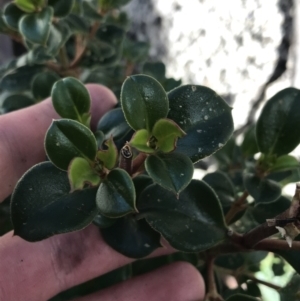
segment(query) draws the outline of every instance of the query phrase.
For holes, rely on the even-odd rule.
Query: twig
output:
[[[258,279],[252,275],[250,274],[245,274],[245,276],[254,282],[260,284],[262,284],[271,288],[276,289],[274,290],[278,291],[283,288],[281,287],[276,285],[263,280]]]
[[[264,250],[274,252],[276,252],[276,250],[287,250],[292,251],[290,250],[296,251],[300,251],[300,241],[293,241],[291,247],[288,244],[285,240],[277,239],[264,239],[256,244],[253,248],[253,249],[258,250]]]
[[[247,205],[246,200],[249,194],[246,190],[241,197],[235,201],[233,203],[230,209],[227,213],[225,219],[225,220],[228,226],[229,225],[231,221],[235,216],[237,213],[245,209],[247,207],[244,205]]]
[[[129,175],[132,175],[132,159],[133,153],[132,155],[131,147],[127,144],[120,150],[119,167],[127,171]]]

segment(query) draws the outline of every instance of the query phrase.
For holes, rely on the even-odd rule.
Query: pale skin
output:
[[[0,300],[11,301],[46,301],[60,292],[134,261],[111,249],[102,239],[98,229],[94,225],[90,225],[86,229],[71,233],[58,235],[36,243],[29,243],[10,232],[0,238]],[[1,116],[0,121],[0,180],[1,184],[0,201],[11,194],[16,183],[25,171],[35,164],[44,160],[45,156],[43,145],[44,135],[52,120],[59,118],[52,107],[51,100],[49,99],[34,106]],[[202,277],[192,265],[182,262],[177,262],[88,296],[74,300],[79,301],[135,301],[158,301],[162,300],[183,301],[193,301],[204,300],[204,283]],[[116,99],[112,92],[103,86],[87,85],[92,101],[92,129],[94,129],[100,117],[108,110],[114,107]],[[151,256],[155,256],[173,252],[172,248],[163,248],[154,252]]]

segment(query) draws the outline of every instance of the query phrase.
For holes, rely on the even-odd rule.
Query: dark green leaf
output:
[[[0,237],[13,229],[13,226],[11,220],[11,205],[10,207],[11,200],[11,196],[9,196],[0,203]]]
[[[280,301],[295,301],[300,300],[300,285],[299,287],[300,279],[300,275],[296,274],[295,273],[287,285],[279,291],[280,297]]]
[[[194,163],[205,157],[210,155],[223,147],[233,132],[233,122],[231,114],[231,108],[227,105],[225,101],[212,90],[206,87],[186,85],[175,89],[168,93],[170,109],[168,117],[176,122],[187,134],[187,135],[178,141],[176,151],[183,153],[191,158]]]
[[[70,182],[71,188],[71,192],[78,190],[83,189],[86,184],[90,185],[91,186],[97,186],[99,185],[101,180],[100,177],[93,168],[90,163],[90,162],[85,159],[80,157],[75,157],[70,163],[68,170],[68,177]]]
[[[136,194],[136,198],[137,200],[144,189],[154,183],[153,182],[153,181],[149,176],[145,175],[142,174],[142,175],[137,176],[133,178],[133,182],[135,187]]]
[[[87,22],[82,18],[81,17],[71,13],[69,15],[64,18],[64,19],[70,28],[71,31],[75,33],[88,33],[89,28]]]
[[[67,170],[70,163],[75,157],[80,157],[85,158],[89,161],[94,161],[96,155],[97,149],[97,143],[95,138],[92,132],[86,127],[80,123],[76,121],[67,119],[53,121],[51,125],[46,134],[45,141],[45,148],[47,155],[54,165],[64,170]]]
[[[143,73],[152,77],[153,77],[161,83],[165,80],[165,76],[166,70],[165,64],[161,62],[156,62],[152,63],[148,62],[144,64],[143,69]]]
[[[151,132],[154,125],[158,120],[167,116],[169,106],[167,96],[161,85],[154,79],[148,76],[142,75],[134,75],[126,79],[122,87],[121,100],[122,108],[126,119],[130,126],[135,130],[146,129]]]
[[[20,91],[29,90],[31,86],[31,83],[32,79],[35,75],[36,74],[42,70],[41,66],[38,66],[35,65],[31,66],[25,66],[17,68],[13,70],[8,73],[1,79],[0,88],[7,91],[13,92],[15,93]]]
[[[25,95],[16,94],[8,96],[3,102],[2,105],[2,109],[3,113],[6,113],[21,109],[32,105],[35,103],[33,99]]]
[[[241,150],[244,156],[249,157],[259,152],[259,151],[256,140],[256,130],[255,126],[251,126],[245,133],[243,141],[241,145]]]
[[[14,227],[14,234],[19,236],[29,241],[38,241],[56,234],[79,230],[90,224],[97,213],[96,203],[95,205],[96,188],[77,191],[73,193],[69,193],[70,189],[69,181],[66,173],[56,168],[49,161],[36,165],[27,171],[19,181],[12,196],[12,220]]]
[[[88,2],[85,1],[82,3],[83,7],[83,13],[84,17],[92,20],[96,20],[99,21],[103,19],[102,17],[92,5]]]
[[[96,202],[101,214],[108,217],[115,218],[121,217],[132,212],[136,212],[136,197],[135,192],[134,185],[131,178],[125,170],[119,169],[113,169],[108,175],[105,180],[101,183],[97,193]]]
[[[18,30],[19,27],[18,26],[19,21],[24,14],[24,11],[23,11],[17,7],[14,3],[9,3],[4,7],[3,14],[3,19],[5,23],[6,23],[8,27],[14,30]]]
[[[37,74],[34,78],[32,82],[32,92],[35,98],[39,101],[44,99],[50,96],[52,87],[55,82],[60,78],[57,74],[51,71],[45,71]]]
[[[300,167],[300,165],[297,159],[294,157],[290,155],[284,155],[279,157],[278,157],[270,169],[271,172],[276,172],[288,170]]]
[[[265,105],[257,122],[256,129],[257,142],[260,151],[265,154],[269,155],[274,154],[278,156],[290,153],[300,142],[300,132],[298,129],[300,125],[300,90],[293,88],[287,88],[274,95]]]
[[[175,249],[186,252],[199,252],[210,248],[218,244],[226,239],[227,231],[219,201],[213,190],[205,183],[201,181],[192,180],[188,187],[182,191],[178,198],[174,194],[155,184],[148,187],[141,194],[137,204],[138,209],[140,212],[140,217],[145,217],[151,226],[162,234]]]
[[[278,184],[274,181],[264,178],[259,178],[259,177],[255,175],[250,173],[246,173],[244,176],[244,184],[245,188],[251,196],[255,199],[256,205],[260,204],[273,202],[277,200],[281,195],[281,188],[279,184]]]
[[[128,257],[133,258],[141,258],[146,256],[153,252],[157,248],[161,247],[160,240],[161,237],[160,234],[152,229],[145,220],[136,220],[133,216],[129,216],[118,219],[116,223],[110,227],[101,230],[102,235],[105,241],[114,249],[120,253]]]
[[[245,264],[245,257],[243,253],[235,253],[231,254],[226,254],[218,256],[216,260],[215,259],[215,264],[220,267],[231,270],[236,270]]]
[[[131,0],[99,0],[100,7],[106,11],[114,8],[119,8],[117,7],[122,6],[128,3]]]
[[[52,92],[52,99],[53,105],[56,111],[61,117],[76,120],[82,123],[88,127],[90,123],[90,112],[89,114],[90,106],[90,98],[89,93],[84,85],[80,81],[76,79],[71,77],[67,77],[56,82],[53,87]]]
[[[138,62],[142,62],[146,60],[147,60],[150,46],[149,43],[136,41],[131,41],[127,36],[124,40],[123,47],[123,55],[125,59],[129,62],[137,64]]]
[[[193,164],[190,159],[186,156],[182,154],[173,152],[168,154],[160,153],[153,155],[148,156],[145,162],[145,166],[146,170],[151,178],[158,184],[163,187],[175,193],[175,194],[179,194],[190,182],[193,176],[194,169]]]
[[[53,16],[53,9],[49,7],[45,7],[42,11],[35,13],[23,16],[19,23],[19,32],[23,35],[25,39],[33,43],[38,44],[45,45],[50,33],[51,20]]]
[[[60,1],[62,0],[48,0],[48,5],[53,7],[55,17],[64,17],[68,15],[71,11],[74,4],[74,0]]]
[[[101,229],[101,228],[105,228],[109,227],[115,223],[118,219],[113,218],[109,218],[99,213],[98,213],[95,218],[94,217],[93,223]]]
[[[241,294],[238,294],[234,295],[230,297],[227,299],[225,300],[228,301],[258,301],[258,299],[253,297]]]

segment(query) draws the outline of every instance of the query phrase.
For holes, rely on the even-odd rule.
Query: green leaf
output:
[[[300,165],[297,159],[294,157],[290,155],[284,155],[279,157],[278,157],[270,169],[271,172],[275,172],[284,171],[300,167]]]
[[[291,300],[295,301],[300,300],[300,289],[299,285],[300,281],[300,275],[296,274],[295,273],[287,285],[279,291],[280,297],[280,301],[291,301]]]
[[[103,19],[103,18],[97,11],[90,3],[85,1],[85,2],[82,3],[83,7],[83,13],[84,17],[89,19],[99,21]]]
[[[90,189],[86,189],[69,193],[70,187],[67,173],[56,168],[49,162],[45,162],[36,165],[26,172],[17,184],[13,194],[11,207],[12,213],[12,220],[14,227],[14,234],[19,236],[28,241],[38,241],[49,237],[55,234],[64,233],[82,229],[92,222],[97,213],[97,208],[95,202],[96,188]]]
[[[3,13],[3,17],[2,17],[7,26],[12,29],[17,31],[19,27],[18,26],[19,21],[24,14],[24,11],[23,11],[17,7],[14,3],[8,3],[4,8]]]
[[[169,152],[173,151],[176,147],[176,143],[178,138],[183,138],[186,134],[175,122],[169,119],[165,118],[157,121],[154,126],[152,132],[153,136],[157,139],[156,148],[161,151],[166,153]]]
[[[276,201],[281,195],[281,188],[279,184],[274,181],[264,178],[260,178],[257,176],[251,173],[246,173],[244,176],[244,184],[245,188],[251,196],[255,199],[256,205],[260,204],[269,203]]]
[[[29,90],[31,86],[31,82],[33,78],[37,73],[41,71],[41,66],[34,65],[32,66],[25,65],[25,66],[14,69],[6,74],[1,80],[0,87],[3,91],[4,90],[16,93],[20,91]]]
[[[166,68],[164,63],[160,62],[146,62],[143,66],[143,73],[152,77],[153,77],[161,83],[165,81]]]
[[[185,85],[173,90],[168,93],[170,108],[168,118],[176,122],[188,135],[178,140],[176,151],[184,154],[190,157],[194,163],[205,157],[210,155],[223,147],[233,132],[233,122],[231,114],[231,109],[223,99],[212,90],[206,87],[200,86]]]
[[[243,253],[234,253],[230,254],[224,254],[217,257],[214,264],[222,268],[230,270],[236,270],[245,264],[245,257]]]
[[[63,170],[68,170],[69,163],[76,157],[81,157],[86,159],[91,162],[93,162],[95,158],[97,150],[97,143],[95,138],[92,132],[86,127],[77,121],[66,119],[61,120],[54,120],[48,130],[46,134],[45,141],[45,148],[47,155],[54,165]]]
[[[112,137],[104,143],[107,147],[107,150],[99,150],[97,153],[97,157],[104,165],[107,169],[113,169],[115,166],[117,162],[118,156],[118,151],[115,145]]]
[[[193,176],[194,169],[193,164],[190,159],[186,156],[182,154],[178,153],[170,153],[166,154],[162,153],[157,153],[159,154],[148,156],[145,162],[145,166],[146,170],[151,178],[158,184],[163,187],[175,193],[175,194],[179,194],[191,181]]]
[[[49,36],[51,23],[53,15],[53,9],[50,7],[45,7],[42,11],[35,13],[23,16],[19,23],[19,29],[20,33],[24,36],[24,38],[32,43],[43,45],[45,45],[47,40]]]
[[[2,109],[3,113],[6,113],[21,109],[32,105],[35,104],[34,100],[26,95],[14,94],[9,96],[3,101],[2,105]]]
[[[45,1],[43,0],[14,0],[15,4],[22,10],[25,12],[30,13],[36,11],[40,8],[45,4]]]
[[[256,130],[255,126],[251,126],[245,133],[243,141],[241,145],[241,149],[244,156],[249,157],[259,152],[259,151],[256,140]]]
[[[96,198],[96,202],[101,214],[108,217],[115,218],[121,217],[127,214],[137,211],[136,206],[136,197],[135,192],[134,185],[130,177],[127,172],[121,169],[113,169],[108,175],[105,180],[102,181],[98,190]]]
[[[129,142],[130,146],[131,146],[137,149],[138,151],[146,153],[154,153],[155,151],[155,149],[151,147],[150,148],[149,142],[150,136],[147,130],[146,129],[142,129],[137,131],[136,131]]]
[[[39,101],[44,99],[50,96],[53,84],[60,78],[57,74],[51,71],[43,71],[45,72],[37,73],[32,82],[32,92],[35,98]]]
[[[220,243],[226,239],[227,231],[219,201],[215,193],[206,183],[196,180],[192,180],[188,187],[182,191],[178,198],[174,194],[155,184],[148,187],[143,191],[138,200],[137,205],[141,218],[145,217],[151,227],[161,233],[174,248],[184,252],[199,252],[210,248]]]
[[[102,236],[106,243],[114,249],[125,256],[132,258],[142,258],[149,255],[155,250],[161,246],[160,241],[161,235],[152,229],[145,220],[137,220],[131,216],[127,216],[117,220],[111,227],[107,228],[101,230]]]
[[[91,186],[98,186],[100,183],[101,179],[100,177],[92,167],[90,164],[90,162],[85,159],[80,157],[75,157],[70,163],[68,170],[68,175],[71,187],[71,192],[82,189],[84,188],[85,184],[87,184]]]
[[[143,190],[147,187],[153,184],[153,180],[147,175],[142,174],[137,176],[136,175],[133,179],[133,182],[135,187],[136,195],[136,199],[138,199]]]
[[[290,153],[300,142],[300,133],[298,129],[300,125],[300,90],[293,88],[288,88],[281,91],[275,95],[267,102],[262,111],[257,122],[256,129],[256,134],[259,150],[266,155],[276,154],[275,155],[279,156]]]
[[[151,132],[154,125],[158,120],[167,116],[169,107],[167,96],[162,86],[154,79],[145,75],[135,75],[127,78],[123,84],[121,94],[121,104],[126,119],[129,125],[135,130],[146,129]]]
[[[236,294],[232,296],[225,300],[228,301],[258,301],[258,299],[247,295],[241,294]]]
[[[90,98],[89,93],[85,87],[81,82],[76,79],[71,77],[67,77],[60,80],[55,83],[52,90],[52,99],[53,105],[56,111],[61,117],[76,120],[89,127],[90,121]]]
[[[81,17],[74,14],[70,13],[64,19],[70,28],[70,30],[74,33],[88,33],[89,27],[86,21],[82,18]]]
[[[66,17],[71,11],[74,4],[74,0],[60,1],[62,0],[48,0],[48,5],[53,7],[55,17]]]
[[[119,8],[117,7],[125,5],[131,0],[98,0],[98,2],[100,6],[104,11],[109,10],[115,8]]]
[[[100,229],[109,227],[113,225],[117,220],[118,219],[113,218],[109,218],[99,213],[98,213],[95,218],[94,217],[93,223],[100,228]]]

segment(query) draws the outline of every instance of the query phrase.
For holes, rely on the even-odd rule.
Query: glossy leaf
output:
[[[25,95],[15,94],[9,96],[3,101],[2,105],[2,109],[3,113],[6,113],[21,109],[32,105],[35,103],[33,99]]]
[[[132,212],[136,212],[136,197],[135,192],[134,185],[130,177],[127,172],[121,169],[113,169],[108,175],[102,182],[98,190],[96,198],[96,202],[101,214],[108,217],[115,218],[121,217]]]
[[[294,274],[289,282],[285,287],[280,290],[279,291],[280,297],[280,301],[289,301],[293,300],[294,301],[300,300],[300,285],[299,287],[300,279],[300,275],[296,274]]]
[[[70,163],[68,170],[68,175],[71,187],[71,191],[79,190],[84,188],[85,184],[87,184],[91,186],[96,186],[100,184],[101,179],[100,177],[92,167],[90,164],[90,162],[85,159],[80,157],[75,157]]]
[[[109,218],[99,213],[98,213],[95,218],[94,217],[93,223],[100,228],[100,229],[109,227],[113,225],[117,220],[118,219],[113,218]]]
[[[26,172],[17,184],[12,197],[12,219],[14,227],[14,234],[19,236],[28,241],[38,241],[49,237],[55,234],[64,233],[82,229],[92,222],[97,213],[97,208],[95,202],[96,188],[77,191],[73,193],[69,193],[70,187],[67,173],[56,168],[49,162],[45,162],[36,165]]]
[[[80,123],[76,121],[67,119],[62,119],[60,120],[54,120],[48,130],[46,134],[45,141],[45,148],[47,155],[54,165],[64,170],[67,170],[70,163],[75,157],[81,157],[86,159],[89,161],[94,161],[96,155],[97,149],[97,143],[95,138],[92,132],[86,127]]]
[[[150,137],[149,133],[146,129],[143,129],[136,131],[129,142],[130,145],[138,150],[138,151],[146,153],[154,153],[155,151],[155,149],[154,148],[149,146],[149,141]]]
[[[152,155],[146,158],[145,165],[146,170],[149,175],[156,183],[165,188],[177,194],[178,194],[189,184],[192,179],[194,170],[193,164],[189,158],[183,154],[175,153],[163,154],[165,153],[157,153],[159,154]]]
[[[24,36],[24,38],[32,43],[38,44],[45,45],[49,35],[50,31],[51,20],[53,16],[53,9],[49,7],[45,7],[42,11],[35,13],[26,15],[22,17],[19,23],[19,29],[20,33]]]
[[[150,133],[154,125],[158,120],[167,116],[168,110],[169,108],[167,96],[162,86],[154,79],[145,75],[135,75],[127,78],[123,84],[121,94],[121,101],[123,112],[128,123],[134,130],[147,129]]]
[[[294,157],[290,155],[284,155],[279,157],[278,157],[270,169],[271,172],[276,172],[288,170],[300,167],[300,165],[297,159]]]
[[[55,82],[60,78],[56,73],[49,71],[45,71],[37,74],[34,78],[32,82],[32,92],[34,96],[37,100],[42,100],[50,96],[52,87]]]
[[[90,120],[90,98],[89,93],[86,88],[81,82],[76,79],[71,77],[67,77],[56,82],[52,90],[52,102],[54,107],[56,111],[61,117],[76,120],[82,123],[87,126],[89,126]]]
[[[248,157],[253,155],[259,152],[259,151],[256,140],[256,130],[255,126],[251,126],[245,133],[243,141],[241,145],[241,150],[244,156]]]
[[[170,109],[168,117],[177,123],[188,135],[178,140],[176,151],[184,154],[190,157],[194,163],[205,157],[210,155],[223,147],[233,132],[233,122],[231,114],[231,109],[223,99],[212,90],[206,87],[198,86],[185,85],[170,91],[168,94]]]
[[[218,198],[212,189],[205,183],[201,181],[192,180],[188,187],[180,193],[178,199],[174,193],[168,191],[156,184],[147,187],[140,195],[137,205],[141,218],[145,217],[151,227],[160,232],[167,241],[175,248],[184,252],[199,252],[210,248],[220,243],[226,239],[227,231]]]
[[[279,92],[275,95],[267,102],[262,111],[256,125],[256,134],[259,150],[263,153],[268,155],[273,154],[279,156],[290,153],[300,142],[300,133],[298,129],[300,125],[300,90],[293,88],[288,88]]]
[[[147,175],[142,174],[137,176],[136,175],[133,179],[133,182],[135,187],[136,195],[136,199],[138,199],[143,190],[147,188],[149,186],[153,184],[153,180]]]
[[[236,294],[232,296],[225,300],[228,301],[258,301],[258,299],[257,298],[242,294]]]
[[[164,64],[161,62],[146,62],[143,66],[143,73],[152,77],[153,77],[161,83],[165,80],[166,69],[165,64]]]
[[[48,5],[52,7],[53,7],[55,17],[66,17],[71,11],[74,4],[74,0],[60,1],[62,0],[48,0]]]
[[[99,150],[97,153],[97,157],[104,165],[107,169],[113,169],[115,166],[117,162],[118,156],[118,151],[116,147],[112,138],[112,136],[110,139],[105,142],[105,144],[107,147],[107,149],[105,150]]]
[[[23,12],[15,3],[8,3],[4,8],[3,13],[3,17],[2,17],[4,21],[8,27],[14,30],[18,30],[18,25],[19,21],[24,14],[24,10]]]
[[[107,228],[101,230],[102,236],[105,241],[109,245],[114,249],[125,256],[132,258],[142,258],[150,254],[155,250],[161,246],[160,241],[161,235],[152,229],[145,220],[136,220],[133,216],[129,216],[118,219],[111,227]]]
[[[274,181],[264,178],[259,178],[259,177],[255,175],[250,173],[246,173],[244,176],[244,184],[245,188],[251,196],[255,199],[256,205],[261,204],[273,202],[277,200],[281,195],[281,188],[279,184],[278,184]]]
[[[156,122],[154,126],[152,131],[152,135],[157,139],[156,148],[161,151],[166,153],[169,152],[173,151],[176,147],[176,143],[178,138],[183,138],[186,134],[176,123],[169,119],[164,118],[166,119],[161,119]]]

